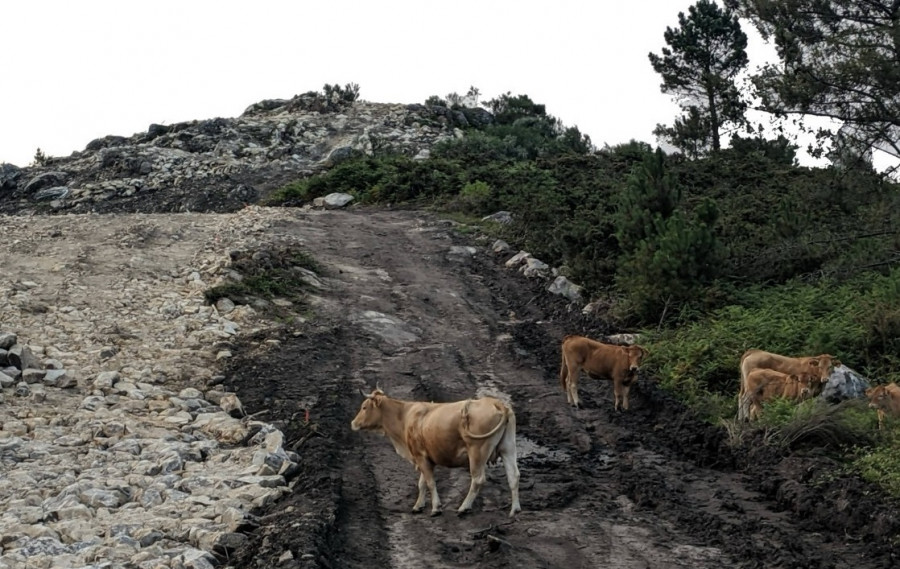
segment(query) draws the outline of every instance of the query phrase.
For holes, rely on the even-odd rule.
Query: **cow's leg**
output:
[[[486,480],[485,467],[492,450],[490,440],[486,440],[484,445],[476,445],[468,448],[468,454],[471,480],[469,492],[460,506],[458,510],[458,514],[463,514],[471,510],[474,501],[478,495]]]
[[[885,413],[882,409],[878,409],[877,411],[878,419],[878,429],[881,430],[883,429],[883,425],[884,421]]]
[[[521,507],[519,501],[519,484],[520,474],[517,465],[517,452],[515,440],[515,416],[510,414],[509,423],[500,442],[499,451],[506,473],[512,500],[509,516],[513,517],[515,513],[521,511]]]
[[[617,380],[613,380],[614,398],[614,407],[615,411],[619,411],[620,407],[620,399],[622,392],[623,385]]]
[[[749,403],[749,410],[747,414],[747,420],[754,421],[758,419],[761,412],[761,406],[755,401]]]
[[[568,375],[566,382],[567,388],[568,402],[578,408],[580,401],[578,395],[578,380],[580,372],[580,367],[574,361],[567,361]]]
[[[418,495],[417,500],[413,508],[413,513],[419,513],[423,510],[425,503],[426,490],[427,486],[424,474],[420,473],[418,484]]]
[[[629,408],[629,400],[630,384],[623,384],[622,389],[623,409],[627,411]]]
[[[423,502],[425,497],[421,495],[421,485],[423,481],[430,492],[432,500],[432,507],[431,516],[436,516],[441,514],[441,505],[434,478],[433,470],[434,466],[428,459],[420,459],[416,465],[421,474],[420,479],[420,498]]]
[[[559,374],[559,378],[562,389],[567,395],[567,402],[571,404],[571,398],[568,391],[567,380],[568,375],[568,371],[565,356],[565,351],[563,350],[561,361],[561,368]]]

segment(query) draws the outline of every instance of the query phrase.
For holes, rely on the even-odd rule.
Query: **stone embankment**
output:
[[[255,526],[250,510],[276,500],[289,489],[300,456],[287,450],[281,433],[271,425],[244,415],[236,397],[221,390],[218,364],[233,355],[233,337],[263,324],[250,306],[226,306],[227,314],[205,302],[203,291],[226,278],[239,278],[229,267],[230,252],[268,247],[277,232],[271,229],[284,211],[249,207],[233,214],[8,217],[3,220],[8,238],[0,244],[0,258],[5,265],[0,280],[0,568],[77,568],[81,567],[202,568],[220,564],[247,540],[246,532]]]

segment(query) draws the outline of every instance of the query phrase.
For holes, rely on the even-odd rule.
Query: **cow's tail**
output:
[[[462,424],[466,435],[473,439],[480,440],[487,439],[493,436],[508,424],[512,411],[505,405],[501,405],[502,410],[502,414],[499,422],[492,430],[485,434],[480,435],[472,433],[469,429],[469,409],[470,399],[463,408],[462,413]]]
[[[745,369],[745,362],[751,350],[747,350],[742,356],[740,362],[740,375],[741,373],[738,400],[738,420],[749,420],[750,395],[746,383],[749,370]]]
[[[567,384],[568,368],[566,360],[565,350],[564,347],[561,350],[561,366],[559,374],[559,378],[561,387],[564,392],[567,391]],[[563,341],[563,347],[565,342],[565,338]],[[567,335],[566,338],[570,338]]]

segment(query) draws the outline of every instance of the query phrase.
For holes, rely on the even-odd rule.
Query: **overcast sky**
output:
[[[460,0],[438,4],[420,0],[272,1],[233,2],[228,0],[5,0],[1,1],[3,83],[0,89],[0,161],[25,166],[31,162],[38,147],[50,156],[67,156],[96,138],[111,134],[125,136],[144,131],[152,123],[170,124],[187,120],[239,116],[247,106],[262,99],[286,98],[330,84],[358,83],[363,100],[387,103],[421,103],[431,95],[463,94],[474,85],[486,100],[507,92],[528,95],[569,126],[577,126],[599,147],[636,139],[656,144],[651,132],[657,123],[671,123],[678,111],[673,101],[659,92],[660,77],[651,68],[647,53],[661,51],[666,26],[677,27],[677,14],[694,3],[688,0],[586,1]],[[764,52],[755,42],[750,51],[751,65],[761,62]]]

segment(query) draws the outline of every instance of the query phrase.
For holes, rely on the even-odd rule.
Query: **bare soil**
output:
[[[727,445],[723,428],[704,423],[644,376],[632,390],[630,411],[614,412],[610,383],[582,379],[582,409],[568,407],[558,380],[560,339],[571,332],[599,336],[610,332],[544,290],[547,285],[512,272],[483,248],[472,258],[450,255],[450,246],[468,243],[446,223],[412,211],[355,210],[301,213],[278,230],[300,236],[326,270],[331,289],[314,298],[310,321],[245,338],[226,372],[226,386],[236,391],[248,410],[278,424],[303,461],[294,493],[260,515],[250,547],[228,563],[239,568],[298,567],[365,568],[377,567],[610,568],[730,567],[869,568],[897,566],[898,506],[858,478],[844,474],[834,459],[814,449],[789,455],[758,445],[736,449]],[[459,517],[454,513],[469,487],[468,471],[437,469],[437,483],[445,509],[441,517],[413,513],[417,475],[384,438],[348,428],[362,400],[359,392],[377,385],[395,398],[446,401],[493,393],[510,399],[517,413],[522,513],[508,520],[509,493],[501,466],[493,468],[471,515]],[[395,318],[395,326],[373,325],[371,310]]]

